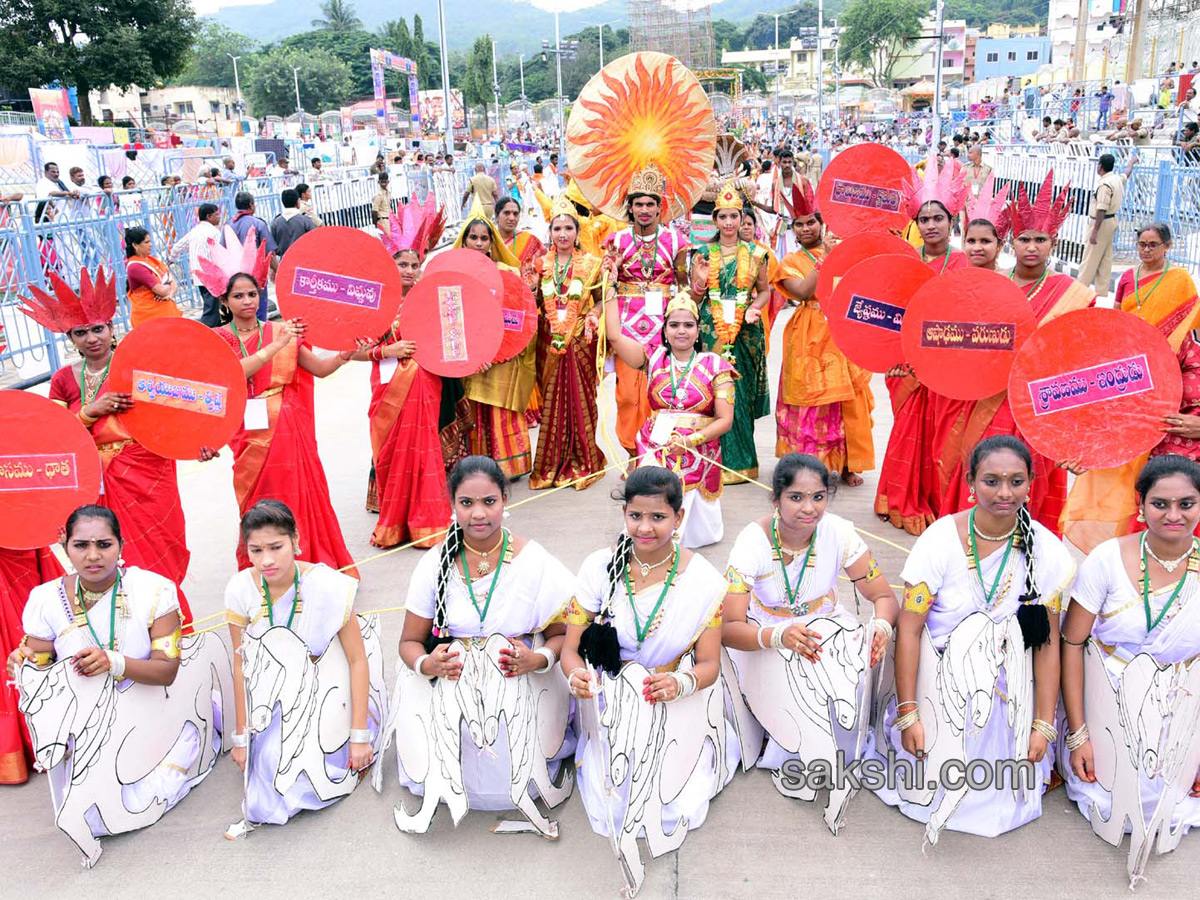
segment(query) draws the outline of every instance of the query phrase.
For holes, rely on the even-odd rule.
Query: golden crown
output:
[[[741,194],[737,189],[733,181],[729,181],[720,188],[714,206],[715,210],[726,209],[736,209],[741,210],[743,206],[743,199]]]
[[[550,217],[551,221],[558,216],[563,215],[571,216],[577,220],[580,218],[579,213],[574,203],[568,195],[564,192],[560,192],[555,198],[551,206]]]
[[[667,187],[667,180],[655,164],[651,163],[633,175],[628,194],[644,194],[657,197],[661,200],[665,195]]]
[[[689,311],[699,321],[699,315],[698,306],[685,289],[682,289],[672,297],[667,306],[665,311],[664,318],[668,317],[675,311],[682,309]]]

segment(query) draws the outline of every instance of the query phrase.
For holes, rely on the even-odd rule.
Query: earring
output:
[[[301,549],[298,544],[294,544],[293,551],[294,549],[294,556],[299,556],[301,553]]]
[[[976,498],[973,488],[970,488],[968,496],[968,503],[974,503]]]
[[[773,512],[772,518],[774,522],[778,522],[780,519],[780,511],[778,507],[774,507]]]
[[[1146,521],[1143,511],[1139,510],[1136,517],[1136,521],[1139,523],[1145,523]]]
[[[126,564],[125,560],[123,557],[119,557],[118,562],[119,567],[120,567],[124,568]]]

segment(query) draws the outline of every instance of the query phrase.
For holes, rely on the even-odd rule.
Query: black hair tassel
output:
[[[1017,610],[1017,619],[1020,626],[1024,643],[1027,649],[1036,650],[1049,643],[1050,635],[1050,626],[1047,608],[1042,604],[1022,597]]]
[[[622,665],[619,638],[616,629],[611,623],[594,621],[585,629],[580,637],[579,650],[581,657],[595,668],[603,670],[612,676],[618,673]]]

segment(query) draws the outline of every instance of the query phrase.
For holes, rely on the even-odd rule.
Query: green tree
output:
[[[397,20],[388,21],[379,27],[376,34],[381,49],[389,50],[403,57],[412,59],[414,51],[413,40],[406,21],[402,16]]]
[[[256,60],[249,82],[249,97],[253,114],[257,116],[274,115],[287,116],[295,111],[296,99],[293,77],[293,67],[297,68],[301,103],[307,112],[314,114],[337,108],[349,99],[351,91],[351,81],[348,67],[327,51],[318,49],[303,52],[293,49],[277,48],[263,54]]]
[[[789,47],[791,37],[796,36],[800,28],[815,28],[818,23],[818,11],[815,3],[807,2],[780,16],[778,24],[779,47],[785,49]],[[762,50],[775,48],[775,19],[773,14],[759,14],[746,29],[744,43],[747,49]],[[829,13],[826,12],[826,28],[830,25]]]
[[[766,76],[758,69],[741,64],[735,64],[730,67],[742,70],[742,85],[744,90],[756,90],[766,92],[768,88],[768,81]],[[726,93],[732,93],[733,82],[718,82],[717,89]]]
[[[414,14],[412,29],[412,58],[417,65],[418,71],[418,81],[420,89],[429,90],[441,87],[440,49],[436,44],[425,41],[423,23],[419,14]]]
[[[488,121],[489,104],[494,103],[494,94],[492,88],[492,42],[490,36],[485,34],[476,39],[467,58],[465,78],[461,81],[465,104],[469,107],[482,106],[484,110],[485,126]]]
[[[87,100],[89,91],[114,86],[123,89],[153,86],[178,73],[186,65],[196,23],[189,0],[107,0],[103,3],[80,2],[76,0],[5,0],[0,22],[0,83],[12,87],[34,86],[55,82],[78,88],[82,124],[92,124],[91,108]]]
[[[326,52],[345,65],[350,79],[349,96],[358,98],[371,96],[373,92],[369,54],[370,49],[378,44],[377,37],[363,30],[340,31],[314,30],[285,38],[276,45],[279,49],[306,53],[318,50]]]
[[[251,63],[250,58],[258,43],[252,39],[212,20],[206,20],[201,23],[185,67],[181,72],[170,80],[171,84],[213,86],[235,88],[234,66],[229,54],[239,57],[239,74],[245,74]]]
[[[354,31],[362,28],[363,22],[357,17],[354,5],[346,0],[325,0],[319,5],[324,18],[313,19],[310,24],[315,28],[323,30],[338,32]]]
[[[853,0],[842,15],[838,23],[844,30],[841,37],[843,59],[854,62],[870,73],[873,83],[877,88],[890,86],[893,71],[901,53],[911,44],[920,33],[922,20],[928,11],[925,0]]]

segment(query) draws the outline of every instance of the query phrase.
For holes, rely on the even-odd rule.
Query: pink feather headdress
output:
[[[436,245],[444,230],[445,220],[444,211],[438,209],[435,196],[431,190],[423,204],[413,199],[401,205],[400,214],[393,213],[389,215],[390,232],[381,234],[381,239],[388,253],[393,256],[404,250],[412,250],[421,260]]]
[[[87,268],[82,268],[80,274],[80,289],[78,294],[55,272],[48,273],[54,296],[39,288],[29,284],[30,296],[22,298],[26,305],[20,308],[22,312],[50,331],[64,334],[77,327],[108,323],[114,318],[117,304],[115,279],[106,275],[103,268],[98,268],[94,282]]]
[[[1009,187],[1005,184],[998,193],[994,192],[995,174],[990,172],[977,197],[968,197],[966,205],[967,220],[984,219],[994,224],[1000,242],[1004,240],[1009,230],[1011,223],[1008,205]]]
[[[963,208],[969,193],[969,189],[965,182],[966,172],[955,166],[953,160],[948,160],[945,166],[939,170],[936,153],[931,152],[925,166],[923,173],[918,173],[914,168],[909,181],[903,186],[909,217],[915,219],[921,207],[928,202],[936,201],[942,204],[952,217],[958,214]]]
[[[1010,201],[1009,210],[1014,237],[1031,230],[1042,232],[1055,237],[1063,224],[1069,211],[1069,198],[1070,182],[1055,196],[1053,189],[1053,168],[1047,174],[1032,204],[1029,200],[1023,184],[1019,187],[1016,199]]]
[[[224,229],[224,245],[209,239],[209,256],[198,259],[201,284],[214,296],[218,297],[226,294],[230,279],[241,272],[253,275],[260,289],[265,287],[269,264],[269,257],[262,245],[257,243],[257,236],[253,228],[248,231],[243,242],[239,240],[235,232],[228,224]]]

